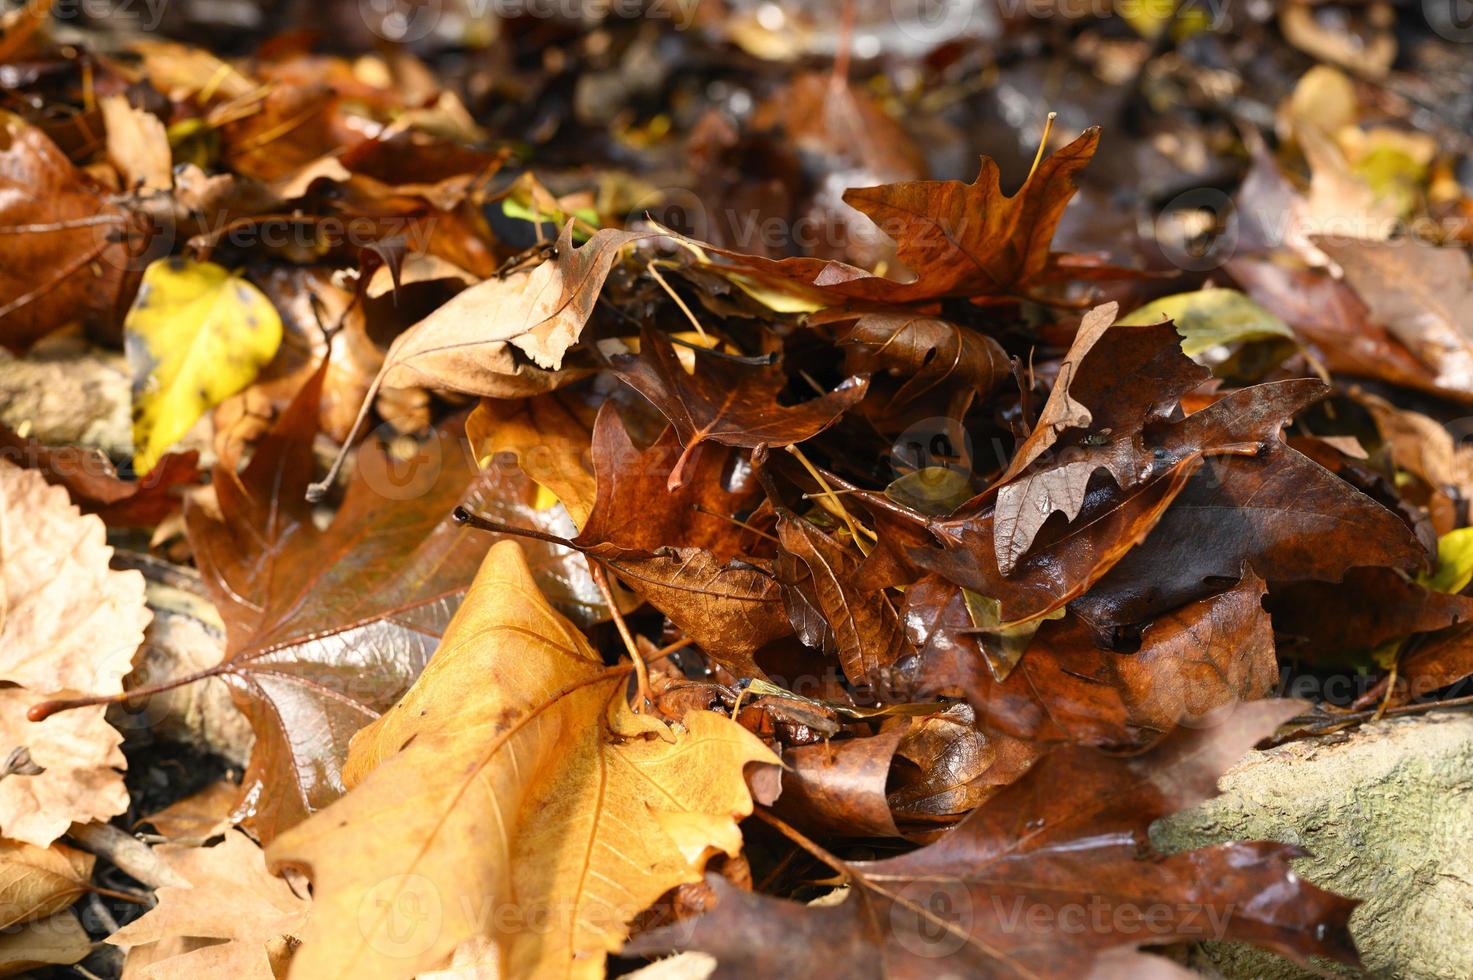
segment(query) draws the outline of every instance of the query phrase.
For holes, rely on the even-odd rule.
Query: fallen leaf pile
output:
[[[1295,845],[1245,840],[1168,855],[1151,847],[1151,823],[1215,795],[1218,778],[1252,747],[1465,701],[1473,666],[1473,280],[1468,128],[1437,108],[1472,77],[1410,11],[1349,21],[1380,60],[1347,75],[1333,16],[1241,10],[1210,24],[1195,10],[1028,17],[978,2],[970,27],[931,42],[854,4],[652,4],[638,17],[578,3],[579,18],[502,14],[437,3],[324,3],[267,29],[171,7],[155,27],[88,14],[71,26],[35,0],[0,20],[0,445],[0,975],[80,963],[88,976],[357,978],[619,976],[671,952],[697,952],[716,977],[1184,976],[1190,942],[1245,941],[1299,963],[1360,964],[1349,918],[1356,904],[1297,875]],[[44,421],[13,410],[7,363],[74,362],[100,349],[126,352],[134,452],[43,441]],[[166,730],[198,730],[187,751],[163,737],[163,692],[207,684],[251,737],[230,744],[187,709]]]

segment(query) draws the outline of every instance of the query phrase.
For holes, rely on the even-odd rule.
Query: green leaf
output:
[[[1473,526],[1452,531],[1439,538],[1437,568],[1429,575],[1419,576],[1419,582],[1430,589],[1449,594],[1460,593],[1473,579]]]
[[[1228,349],[1259,341],[1294,341],[1294,334],[1287,324],[1235,289],[1213,288],[1167,296],[1139,308],[1118,321],[1118,325],[1150,325],[1170,318],[1181,336],[1183,352],[1200,363],[1213,364],[1226,360]],[[1210,356],[1216,347],[1224,349],[1222,356]]]
[[[132,378],[134,461],[139,476],[145,475],[206,411],[248,386],[275,355],[282,340],[282,320],[268,299],[254,286],[218,264],[175,258],[155,261],[145,271],[138,294],[124,322],[127,357]]]

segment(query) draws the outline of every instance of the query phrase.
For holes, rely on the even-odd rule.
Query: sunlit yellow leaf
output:
[[[267,863],[304,869],[314,882],[313,919],[292,962],[292,978],[390,980],[442,967],[452,955],[474,950],[478,977],[584,979],[603,977],[605,954],[621,947],[630,920],[675,885],[698,881],[709,856],[736,853],[743,842],[736,822],[753,811],[743,769],[748,762],[779,763],[755,736],[724,715],[694,709],[669,727],[651,715],[632,715],[624,700],[628,673],[609,669],[583,636],[538,591],[519,546],[505,541],[493,547],[423,674],[397,706],[355,734],[344,773],[348,794],[271,842]]]
[[[1438,543],[1438,561],[1436,569],[1429,575],[1422,578],[1422,584],[1436,591],[1451,594],[1461,592],[1473,579],[1473,527],[1454,530],[1441,536]]]
[[[1196,358],[1215,347],[1281,338],[1291,340],[1295,336],[1284,322],[1237,290],[1216,288],[1165,296],[1139,308],[1118,320],[1119,325],[1145,325],[1171,318],[1182,337],[1182,349],[1187,355]]]
[[[152,263],[145,272],[139,292],[125,320],[126,349],[133,382],[135,467],[141,476],[211,408],[249,385],[277,352],[282,336],[282,321],[271,303],[256,287],[217,264],[174,258]]]

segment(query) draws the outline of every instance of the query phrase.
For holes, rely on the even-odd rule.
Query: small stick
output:
[[[857,546],[865,556],[869,553],[862,541],[861,533],[872,540],[877,541],[877,534],[860,524],[852,517],[826,480],[796,445],[789,445],[784,448],[798,460],[819,485],[823,493],[822,497],[816,498],[824,509],[843,520],[847,526]]]
[[[709,337],[696,317],[687,305],[662,276],[655,261],[647,263],[647,269],[655,280],[684,313],[694,327],[696,331],[703,341],[709,341]]]
[[[610,587],[603,566],[590,556],[585,556],[595,583],[607,604],[614,622],[634,666],[640,702],[634,709],[636,713],[642,712],[645,706],[654,703],[649,683],[647,666],[625,621]]]

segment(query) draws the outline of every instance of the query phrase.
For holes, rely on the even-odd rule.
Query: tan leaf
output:
[[[4,592],[0,602],[0,679],[46,693],[67,689],[99,694],[119,694],[151,616],[145,604],[143,575],[136,571],[110,571],[105,525],[97,516],[82,516],[63,488],[48,485],[40,473],[0,461],[0,569]]]
[[[123,737],[104,720],[104,707],[96,706],[57,713],[39,723],[28,721],[26,711],[40,699],[25,688],[0,687],[0,756],[19,746],[27,746],[32,761],[45,771],[37,775],[12,774],[0,781],[0,834],[44,848],[62,835],[73,822],[85,823],[107,819],[126,810],[130,800],[119,771],[127,765],[120,746]]]
[[[623,944],[627,921],[676,884],[697,881],[708,852],[736,853],[742,840],[735,821],[753,807],[741,772],[746,762],[776,760],[753,736],[723,716],[696,710],[674,729],[623,708],[627,670],[606,668],[584,638],[538,592],[519,546],[504,541],[492,549],[430,664],[403,701],[354,738],[345,775],[353,788],[345,797],[276,839],[267,854],[273,866],[301,866],[315,881],[315,918],[292,967],[295,977],[389,978],[443,966],[462,943],[481,941],[500,977],[601,977],[605,954]]]
[[[69,907],[87,888],[95,858],[90,854],[56,843],[46,848],[0,838],[0,929],[8,929],[15,925],[49,917]]]
[[[79,962],[92,951],[92,942],[73,912],[64,911],[44,919],[29,923],[17,931],[0,935],[0,977],[14,976],[49,965],[67,965]]]
[[[582,528],[594,506],[596,484],[589,457],[592,421],[579,415],[571,401],[554,393],[521,400],[483,399],[466,421],[466,432],[477,458],[487,465],[486,457],[505,452],[515,455],[519,466],[530,478],[561,501],[577,527]]]
[[[195,978],[207,976],[240,978],[244,980],[273,980],[286,961],[305,924],[311,906],[283,880],[268,873],[261,848],[241,831],[231,830],[222,843],[212,847],[161,845],[154,851],[175,871],[190,882],[190,887],[161,887],[156,908],[108,937],[107,942],[128,951],[127,973],[142,978]]]
[[[131,106],[125,95],[112,95],[99,100],[106,128],[108,157],[121,174],[127,187],[144,191],[169,191],[172,187],[172,155],[165,126],[158,117],[144,110]]]
[[[1401,341],[1435,374],[1440,385],[1462,391],[1473,390],[1473,265],[1462,248],[1439,247],[1414,239],[1386,242],[1324,237],[1314,240],[1343,270],[1344,276],[1369,309],[1371,318]]]
[[[1005,472],[994,481],[994,487],[1010,481],[1052,446],[1065,429],[1085,427],[1091,423],[1092,415],[1088,408],[1072,398],[1069,391],[1069,384],[1079,365],[1117,318],[1120,305],[1113,301],[1091,309],[1083,318],[1071,346],[1060,365],[1058,377],[1032,431],[1019,447]]]
[[[543,369],[558,370],[568,349],[577,341],[619,250],[639,235],[607,229],[598,231],[582,248],[573,248],[570,222],[558,240],[556,256],[529,270],[492,278],[464,290],[394,341],[378,383],[391,387],[422,385],[448,388],[495,398],[504,391],[493,376],[513,374],[517,369],[513,349],[518,350]]]

